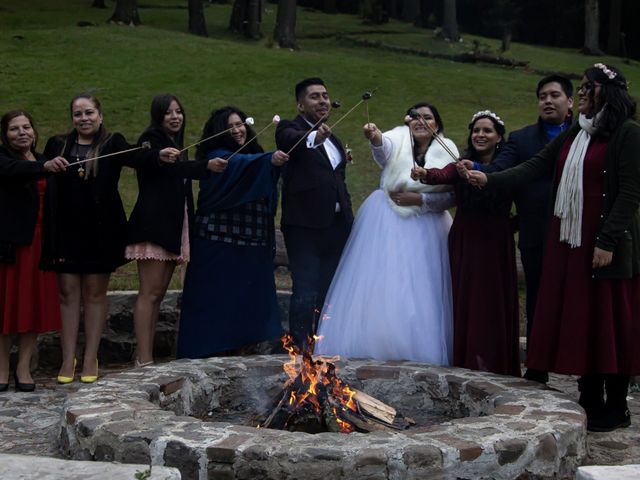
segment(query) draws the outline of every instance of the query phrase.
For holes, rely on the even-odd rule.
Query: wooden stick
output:
[[[180,152],[181,153],[187,150],[204,142],[212,139],[229,132],[236,126],[234,126],[210,136],[181,149]],[[247,117],[243,123],[249,125],[253,125],[254,121],[252,117]]]
[[[129,149],[121,151],[103,155],[90,158],[86,158],[83,160],[81,160],[68,164],[67,167],[75,165],[82,164],[87,162],[105,158],[122,154],[134,151],[145,149],[150,149],[150,145],[148,142],[144,142],[142,146]]]
[[[288,155],[316,128],[319,124],[327,118],[326,116],[323,116],[314,124],[311,127],[286,153]]]
[[[396,416],[397,412],[394,408],[359,390],[353,389],[356,393],[354,394],[353,398],[358,404],[361,409],[370,415],[383,421],[388,424],[392,424]]]
[[[377,90],[378,86],[371,91],[364,92],[360,101],[357,103],[331,126],[330,127],[332,130],[336,126],[352,112],[360,105],[364,102],[367,102],[373,95]],[[369,121],[368,107],[368,102],[367,105],[367,118]]]
[[[411,117],[418,119],[421,124],[431,132],[433,137],[445,150],[456,162],[459,161],[459,157],[454,154],[446,144],[443,139],[439,137],[437,131],[434,129],[416,112],[416,115]]]
[[[332,125],[328,128],[332,129],[336,126],[343,120],[360,105],[364,102],[365,102],[365,99],[362,99],[357,103],[341,117]]]
[[[230,162],[231,158],[241,151],[243,148],[253,141],[262,133],[271,126],[271,125],[276,123],[277,122],[273,121],[270,123],[262,129],[253,137],[230,155],[226,160]]]

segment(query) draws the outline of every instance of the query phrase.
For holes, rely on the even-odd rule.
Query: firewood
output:
[[[356,401],[361,409],[369,415],[388,424],[393,424],[395,417],[396,419],[397,412],[394,408],[359,390],[353,389],[356,392],[353,397],[354,401]]]
[[[273,409],[268,417],[260,427],[267,428],[281,429],[284,425],[286,421],[287,416],[286,411],[283,407],[288,400],[290,393],[289,388],[285,389],[281,398],[277,405]]]

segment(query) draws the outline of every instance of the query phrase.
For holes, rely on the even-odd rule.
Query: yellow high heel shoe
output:
[[[98,377],[98,369],[99,367],[98,360],[96,360],[96,375],[86,376],[81,376],[79,380],[83,383],[93,383],[97,381]]]
[[[73,372],[71,377],[64,376],[60,375],[57,376],[57,383],[62,384],[68,384],[72,382],[73,382],[75,376],[75,372],[77,361],[74,357],[73,370]]]

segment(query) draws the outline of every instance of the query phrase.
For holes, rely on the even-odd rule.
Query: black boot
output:
[[[580,392],[580,396],[578,402],[583,408],[587,416],[588,423],[591,419],[601,417],[605,406],[604,395],[604,378],[602,375],[594,374],[589,374],[581,377],[578,381],[578,389]]]
[[[630,414],[626,399],[628,391],[629,379],[627,375],[612,374],[605,376],[605,381],[607,396],[607,400],[602,414],[591,419],[588,418],[587,428],[591,431],[598,432],[607,432],[612,431],[618,428],[624,428],[630,426]]]
[[[525,379],[545,384],[547,383],[549,379],[548,372],[537,370],[528,367],[523,376]]]

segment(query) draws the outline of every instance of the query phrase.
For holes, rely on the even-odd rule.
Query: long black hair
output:
[[[609,135],[614,131],[626,120],[635,117],[636,111],[636,101],[629,95],[627,82],[622,72],[614,66],[598,63],[584,71],[584,75],[591,84],[587,94],[590,104],[594,110],[589,113],[596,114],[598,108],[600,112],[596,125],[598,134]],[[595,83],[601,84],[596,105]]]
[[[235,106],[226,106],[212,112],[209,119],[204,125],[201,139],[205,139],[228,129],[228,123],[229,117],[233,114],[237,114],[243,123],[247,120],[247,115]],[[230,131],[213,138],[205,141],[199,144],[196,151],[196,159],[206,159],[209,152],[220,148],[233,152],[237,150],[241,147],[233,138]],[[265,151],[256,140],[251,141],[255,136],[255,132],[251,127],[245,123],[246,133],[245,147],[240,151],[243,153],[261,153]]]
[[[152,101],[150,109],[150,123],[146,130],[160,131],[169,136],[162,126],[165,115],[173,100],[177,103],[183,115],[183,122],[181,128],[173,139],[174,142],[179,149],[182,149],[184,145],[184,134],[186,126],[186,113],[178,97],[170,93],[164,93],[155,96]]]

